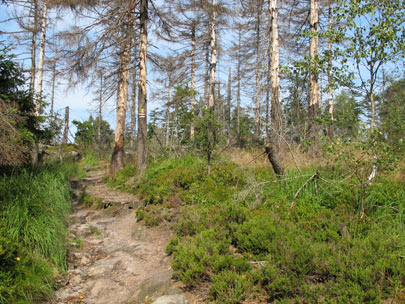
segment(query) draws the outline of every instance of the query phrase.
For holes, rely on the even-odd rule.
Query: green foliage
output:
[[[360,121],[359,116],[361,112],[358,105],[356,103],[354,97],[350,97],[346,91],[342,91],[336,98],[334,109],[335,122],[334,123],[335,131],[335,135],[343,138],[350,139],[355,139],[359,133],[360,125]]]
[[[210,293],[213,299],[218,303],[231,304],[235,304],[240,303],[247,298],[249,287],[249,282],[246,281],[245,276],[229,270],[225,270],[216,275],[212,279],[213,283],[210,289]]]
[[[66,251],[65,244],[66,228],[65,217],[71,210],[68,178],[78,173],[78,167],[69,163],[61,164],[57,163],[27,170],[16,171],[10,176],[3,176],[0,180],[0,265],[0,303],[32,303],[52,294],[53,282],[52,274],[56,270],[64,270],[66,266]]]
[[[38,129],[38,122],[33,114],[34,110],[34,105],[32,97],[24,88],[25,81],[22,69],[18,66],[13,57],[8,55],[4,49],[0,49],[0,129],[2,130],[0,133],[0,167],[11,166],[26,164],[29,162],[29,150],[34,143],[40,136],[45,135]]]
[[[89,195],[86,191],[82,191],[84,192],[81,192],[79,197],[78,199],[79,203],[84,204],[88,207],[92,207],[95,209],[102,209],[103,207],[103,200],[100,198],[96,196]]]
[[[107,184],[111,187],[120,189],[125,190],[132,190],[128,187],[131,186],[127,183],[129,179],[135,177],[137,172],[136,169],[136,165],[131,165],[125,167],[121,170],[116,173],[113,177],[111,177],[107,180]]]
[[[96,151],[89,149],[84,152],[84,158],[82,161],[82,165],[86,168],[95,166],[99,163],[100,159],[100,158],[99,154]]]
[[[213,162],[210,176],[206,173],[205,162],[195,156],[188,155],[175,159],[162,159],[155,162],[146,170],[145,175],[136,185],[136,192],[144,196],[145,205],[137,210],[137,217],[149,225],[158,225],[164,221],[171,224],[176,234],[165,251],[173,257],[174,276],[190,287],[209,282],[211,300],[217,303],[242,303],[251,294],[267,297],[267,301],[280,303],[307,302],[377,303],[393,297],[401,290],[404,278],[404,229],[403,222],[405,194],[403,183],[394,182],[383,174],[364,191],[356,175],[348,174],[346,169],[352,165],[367,176],[373,161],[370,155],[361,156],[361,148],[354,142],[350,147],[342,142],[342,146],[330,146],[330,152],[336,156],[344,155],[341,162],[336,159],[333,166],[322,168],[305,168],[303,172],[287,171],[283,181],[279,181],[267,167],[252,169],[239,167],[227,161],[219,160]],[[365,202],[366,217],[360,218],[359,209],[361,201]],[[302,186],[317,170],[319,177]],[[292,209],[291,200],[301,188]],[[364,151],[369,151],[365,145]]]
[[[378,109],[381,126],[381,131],[389,144],[390,143],[396,152],[405,152],[405,119],[404,121],[405,113],[405,78],[397,81],[393,81],[383,93],[379,97],[379,104]]]
[[[88,120],[82,122],[75,120],[72,123],[76,125],[77,129],[75,136],[75,142],[83,147],[84,149],[92,147],[96,144],[99,119],[99,118],[94,119],[91,115]],[[113,132],[110,127],[108,121],[101,120],[100,139],[100,143],[97,143],[102,147],[110,147],[113,140]]]
[[[220,125],[216,118],[215,112],[203,109],[202,117],[197,118],[195,121],[195,139],[194,141],[196,146],[206,157],[208,161],[209,165],[212,157],[212,154],[218,142],[217,134],[219,129]]]
[[[239,137],[236,132],[237,128],[237,108],[233,111],[231,119],[231,132],[233,129],[233,136],[237,139],[238,147],[246,147],[252,144],[254,140],[255,124],[254,118],[246,115],[247,109],[241,108],[240,120],[239,129]]]
[[[161,203],[176,194],[184,203],[191,203],[195,202],[209,204],[230,199],[232,196],[232,190],[244,183],[242,179],[237,186],[238,178],[235,174],[236,165],[224,162],[212,165],[210,176],[206,174],[206,165],[203,160],[195,156],[188,155],[178,159],[168,159],[161,162],[156,162],[150,165],[145,174],[137,186],[136,193],[140,194],[146,203]]]

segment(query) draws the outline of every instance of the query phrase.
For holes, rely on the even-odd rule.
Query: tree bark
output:
[[[192,91],[191,102],[191,107],[192,119],[190,127],[190,140],[194,140],[195,127],[194,123],[195,111],[195,65],[196,47],[195,26],[195,24],[193,24],[191,38],[192,36],[192,40],[191,61],[192,59],[191,66],[191,87]]]
[[[166,148],[168,148],[170,143],[170,115],[171,97],[171,84],[169,84],[168,93],[168,98],[166,112],[166,125],[165,144]]]
[[[237,126],[237,137],[238,142],[239,146],[241,142],[240,135],[240,115],[241,95],[241,33],[239,30],[238,41],[238,54],[237,73],[237,109],[236,114]]]
[[[99,111],[98,116],[97,135],[97,142],[100,146],[101,140],[101,132],[102,114],[102,109],[103,91],[103,77],[104,77],[102,73],[100,73],[100,83],[99,102]]]
[[[271,110],[271,127],[274,137],[273,142],[279,150],[281,145],[282,127],[282,112],[280,96],[280,77],[279,72],[280,68],[279,51],[278,19],[278,13],[277,0],[271,0],[270,7],[271,27],[271,45],[272,43],[271,51],[271,101],[272,105]]]
[[[310,28],[311,32],[310,45],[310,54],[311,64],[310,81],[311,79],[310,88],[310,103],[309,108],[310,118],[314,119],[317,115],[319,103],[319,94],[318,73],[316,70],[316,62],[318,55],[318,36],[319,14],[319,0],[310,0]]]
[[[269,39],[268,48],[268,64],[266,76],[266,99],[265,120],[265,145],[269,144],[270,136],[269,130],[270,124],[270,101],[271,81],[271,54],[272,50],[271,39]]]
[[[257,0],[256,23],[256,94],[255,107],[256,105],[255,114],[255,134],[256,140],[259,140],[261,128],[260,124],[261,118],[260,112],[261,84],[260,69],[261,65],[260,58],[261,48],[260,31],[262,4],[262,0]]]
[[[137,168],[139,173],[142,173],[146,167],[147,163],[147,87],[146,89],[147,73],[146,67],[147,61],[147,33],[148,11],[148,0],[141,0],[140,7],[140,42],[139,49],[140,47],[139,58],[140,61],[139,66],[139,80],[138,87],[139,85],[138,100],[138,138],[137,161]]]
[[[209,57],[210,49],[208,44],[206,48],[205,61],[205,66],[204,85],[204,96],[205,108],[208,109],[209,87],[209,70],[210,72],[209,65]]]
[[[136,38],[133,39],[134,43],[134,54],[132,70],[132,88],[131,109],[131,128],[130,145],[131,149],[135,149],[136,124],[136,100],[137,78],[137,45]]]
[[[332,138],[334,137],[334,107],[333,86],[332,64],[332,41],[330,37],[328,40],[328,53],[329,57],[328,62],[328,92],[329,96],[328,100],[329,106],[329,113],[331,121],[329,128],[329,137]],[[333,22],[332,15],[333,13],[332,2],[331,0],[329,1],[328,14],[328,22],[329,30],[331,31],[332,30]]]
[[[272,144],[270,144],[265,147],[265,151],[276,175],[281,176],[285,175],[284,174],[284,168],[279,158],[277,151]]]
[[[65,109],[65,119],[64,134],[62,143],[65,144],[69,143],[68,142],[69,126],[69,109],[68,105]]]
[[[35,97],[34,94],[35,84],[36,64],[36,50],[37,46],[36,44],[37,38],[38,18],[38,0],[34,0],[33,2],[34,16],[33,28],[31,44],[31,60],[30,83],[29,90],[32,96]]]
[[[131,50],[132,38],[130,33],[134,23],[134,18],[135,0],[131,0],[126,11],[126,26],[124,26],[123,31],[124,38],[121,44],[120,64],[119,71],[119,78],[117,94],[117,102],[116,125],[114,147],[110,164],[110,174],[113,175],[119,170],[123,168],[124,162],[124,137],[126,113],[128,96],[129,76],[130,68]]]
[[[211,56],[209,76],[209,91],[208,106],[208,110],[210,117],[208,124],[208,147],[207,151],[208,167],[208,173],[210,173],[210,168],[211,154],[213,150],[214,146],[215,134],[213,118],[214,120],[214,105],[215,83],[216,61],[216,53],[217,55],[216,46],[216,12],[215,8],[216,4],[216,0],[212,0],[211,17],[211,29],[210,40]]]
[[[38,116],[40,115],[41,109],[42,90],[43,82],[43,69],[44,65],[45,45],[46,32],[47,14],[47,2],[43,1],[41,24],[41,34],[40,47],[38,65],[38,75],[36,91],[36,100],[35,115]]]
[[[56,60],[55,58],[52,64],[52,79],[51,96],[51,100],[50,119],[51,126],[54,119],[54,110],[55,96],[56,78]]]
[[[227,141],[227,145],[231,144],[230,143],[231,133],[231,88],[232,84],[231,71],[231,67],[229,67],[228,70],[228,87],[227,98],[226,117],[226,125]]]

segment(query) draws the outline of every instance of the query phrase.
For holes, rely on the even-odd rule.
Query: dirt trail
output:
[[[100,304],[136,304],[140,303],[173,304],[196,303],[192,300],[188,300],[180,288],[174,284],[171,278],[170,258],[165,254],[165,248],[171,237],[170,233],[166,227],[147,228],[141,223],[137,223],[135,219],[135,208],[140,204],[135,196],[110,189],[102,182],[104,172],[100,171],[89,172],[87,177],[75,183],[76,193],[85,190],[87,194],[100,198],[100,202],[104,208],[99,210],[89,209],[84,205],[77,202],[73,204],[75,211],[70,217],[69,234],[69,264],[67,273],[59,282],[60,286],[51,304],[71,304],[75,303]]]

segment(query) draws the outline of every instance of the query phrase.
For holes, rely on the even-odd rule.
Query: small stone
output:
[[[117,219],[114,218],[104,218],[106,219],[102,219],[97,221],[97,225],[106,225],[112,223]]]
[[[165,295],[160,297],[155,300],[152,304],[187,304],[188,302],[184,295],[180,294],[175,294],[177,295]]]
[[[88,257],[84,256],[81,258],[80,264],[83,265],[88,265],[91,261]]]
[[[70,279],[70,283],[73,285],[77,285],[81,283],[81,279],[82,280],[80,275],[78,275],[74,276],[74,277]]]

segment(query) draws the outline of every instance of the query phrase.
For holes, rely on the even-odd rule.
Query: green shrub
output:
[[[249,283],[246,279],[246,275],[241,275],[229,270],[225,270],[212,277],[212,281],[213,283],[210,289],[211,298],[216,301],[216,303],[230,304],[234,304],[241,303],[247,297],[249,288]]]
[[[221,256],[229,253],[230,240],[226,239],[224,235],[213,230],[206,230],[193,237],[186,238],[185,241],[179,244],[173,249],[174,257],[172,265],[174,272],[174,276],[189,286],[193,286],[203,279],[209,278],[213,269],[221,269],[221,261],[219,260]]]
[[[404,226],[405,188],[403,183],[393,182],[382,177],[377,179],[363,191],[354,177],[347,174],[346,168],[306,168],[301,172],[290,170],[282,181],[277,180],[269,168],[243,168],[223,160],[212,163],[211,174],[207,175],[205,162],[194,156],[188,155],[182,158],[161,160],[152,164],[138,183],[136,192],[143,197],[146,205],[137,211],[138,219],[143,219],[148,225],[157,225],[164,220],[174,222],[173,226],[177,236],[168,244],[167,253],[173,255],[174,276],[189,286],[194,286],[202,282],[209,283],[212,300],[218,303],[241,303],[249,293],[258,294],[261,300],[264,294],[269,302],[286,303],[376,303],[395,297],[400,298],[405,279],[404,268]],[[291,202],[298,190],[317,169],[321,178],[313,180],[300,190],[291,209]],[[366,217],[360,218],[359,205],[363,198],[365,203]]]
[[[125,167],[121,170],[117,172],[114,176],[107,179],[107,185],[113,188],[118,188],[118,189],[131,191],[128,184],[127,183],[130,178],[135,177],[137,172],[136,169],[136,165],[131,165]]]

